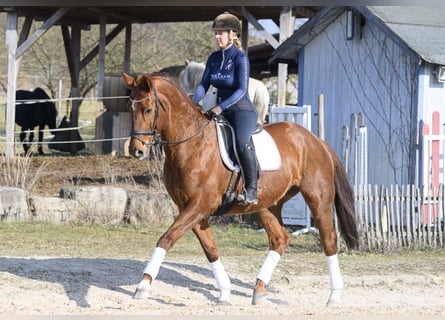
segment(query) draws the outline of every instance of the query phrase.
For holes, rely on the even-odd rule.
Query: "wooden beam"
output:
[[[294,8],[294,14],[293,14],[295,17],[310,18],[314,16],[318,11],[311,10],[311,9],[307,7],[303,7],[299,6]]]
[[[108,17],[112,17],[121,20],[124,22],[132,21],[132,23],[145,23],[147,22],[143,20],[136,17],[132,15],[126,15],[111,9],[104,9],[101,7],[90,7],[92,8],[88,8],[88,10],[96,13],[101,16],[103,14]]]
[[[98,44],[84,57],[80,63],[80,70],[82,70],[98,53],[100,44]],[[106,45],[110,42],[124,29],[126,25],[124,24],[118,24],[105,38],[105,45]]]
[[[242,26],[241,35],[242,47],[247,56],[248,54],[248,46],[249,34],[248,21],[244,18],[242,18]]]
[[[64,16],[71,8],[67,7],[63,7],[59,9],[47,20],[46,20],[44,24],[29,37],[17,48],[16,57],[16,59],[20,58],[26,50],[50,29],[54,24],[60,20],[60,18]]]
[[[273,0],[275,1],[267,0],[226,0],[223,2],[218,2],[214,0],[187,0],[187,6],[220,6],[224,7],[231,6],[262,6],[266,7],[271,6],[306,6],[310,3],[306,0]],[[179,6],[184,6],[184,0],[165,0],[161,1],[157,0],[130,0],[123,3],[122,0],[77,0],[74,2],[76,7],[82,7],[105,6],[110,7],[126,5],[127,7],[132,6],[156,6],[160,7]],[[5,6],[48,6],[61,7],[61,0],[39,0],[36,5],[36,0],[2,0],[2,5]],[[316,4],[320,4],[322,2],[317,0]],[[431,2],[434,0],[428,0],[426,2]]]
[[[124,59],[124,72],[128,73],[130,72],[131,48],[131,43],[132,27],[131,23],[129,23],[126,25],[125,36],[125,40]]]
[[[98,59],[98,77],[97,90],[97,94],[99,98],[101,99],[97,101],[103,102],[102,101],[101,97],[103,97],[103,85],[105,69],[105,48],[106,28],[106,24],[107,24],[105,15],[101,15],[100,20],[99,40]]]
[[[18,46],[22,45],[28,37],[30,32],[31,24],[32,26],[33,18],[30,16],[26,16],[22,28],[18,42]]]
[[[295,18],[292,14],[292,7],[283,7],[281,11],[280,18],[280,43],[284,42],[293,32],[293,28],[295,20]],[[287,79],[288,75],[287,64],[278,63],[278,68],[277,99],[277,106],[286,106]]]
[[[244,18],[248,20],[250,24],[252,24],[265,39],[275,50],[279,45],[279,42],[266,30],[264,28],[257,20],[245,7],[241,7],[241,13]]]
[[[68,26],[62,23],[61,28],[64,43],[65,53],[67,59],[67,63],[71,81],[72,84],[76,83],[75,73],[74,68],[74,60],[72,52],[73,52],[71,44],[71,38],[70,31]]]

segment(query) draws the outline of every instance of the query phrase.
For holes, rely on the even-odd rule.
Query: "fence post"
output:
[[[318,119],[319,137],[321,140],[325,140],[324,115],[324,95],[322,94],[321,93],[318,97]]]

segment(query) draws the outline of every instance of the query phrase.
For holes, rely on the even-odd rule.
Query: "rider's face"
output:
[[[231,44],[229,37],[229,31],[223,30],[216,30],[215,33],[215,40],[218,47],[223,49],[227,47]]]

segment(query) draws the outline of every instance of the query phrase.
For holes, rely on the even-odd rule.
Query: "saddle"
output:
[[[225,193],[224,192],[222,204],[213,215],[217,216],[224,215],[231,207],[236,197],[236,190],[241,176],[235,149],[235,134],[233,128],[225,118],[221,116],[215,119],[219,151],[223,162],[228,169],[232,171],[232,174]],[[258,167],[258,171],[271,171],[278,170],[281,165],[281,157],[275,142],[268,132],[264,130],[262,126],[257,125],[252,136],[252,140],[257,159]],[[236,179],[233,177],[237,175]]]
[[[281,165],[281,157],[275,142],[268,132],[263,129],[262,125],[257,124],[252,136],[252,141],[256,154],[259,171],[274,171],[279,169]],[[218,117],[216,120],[216,124],[219,150],[223,162],[228,169],[234,172],[239,172],[240,170],[237,159],[235,149],[235,135],[233,129],[227,120],[223,117]]]

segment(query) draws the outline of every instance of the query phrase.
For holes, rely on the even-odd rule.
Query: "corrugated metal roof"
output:
[[[375,6],[373,7],[358,7],[356,8],[367,16],[372,15],[376,20],[425,61],[432,63],[445,65],[445,6]],[[269,62],[291,61],[296,59],[298,50],[300,49],[325,28],[344,11],[347,7],[329,7],[321,11],[298,30],[275,50]]]

